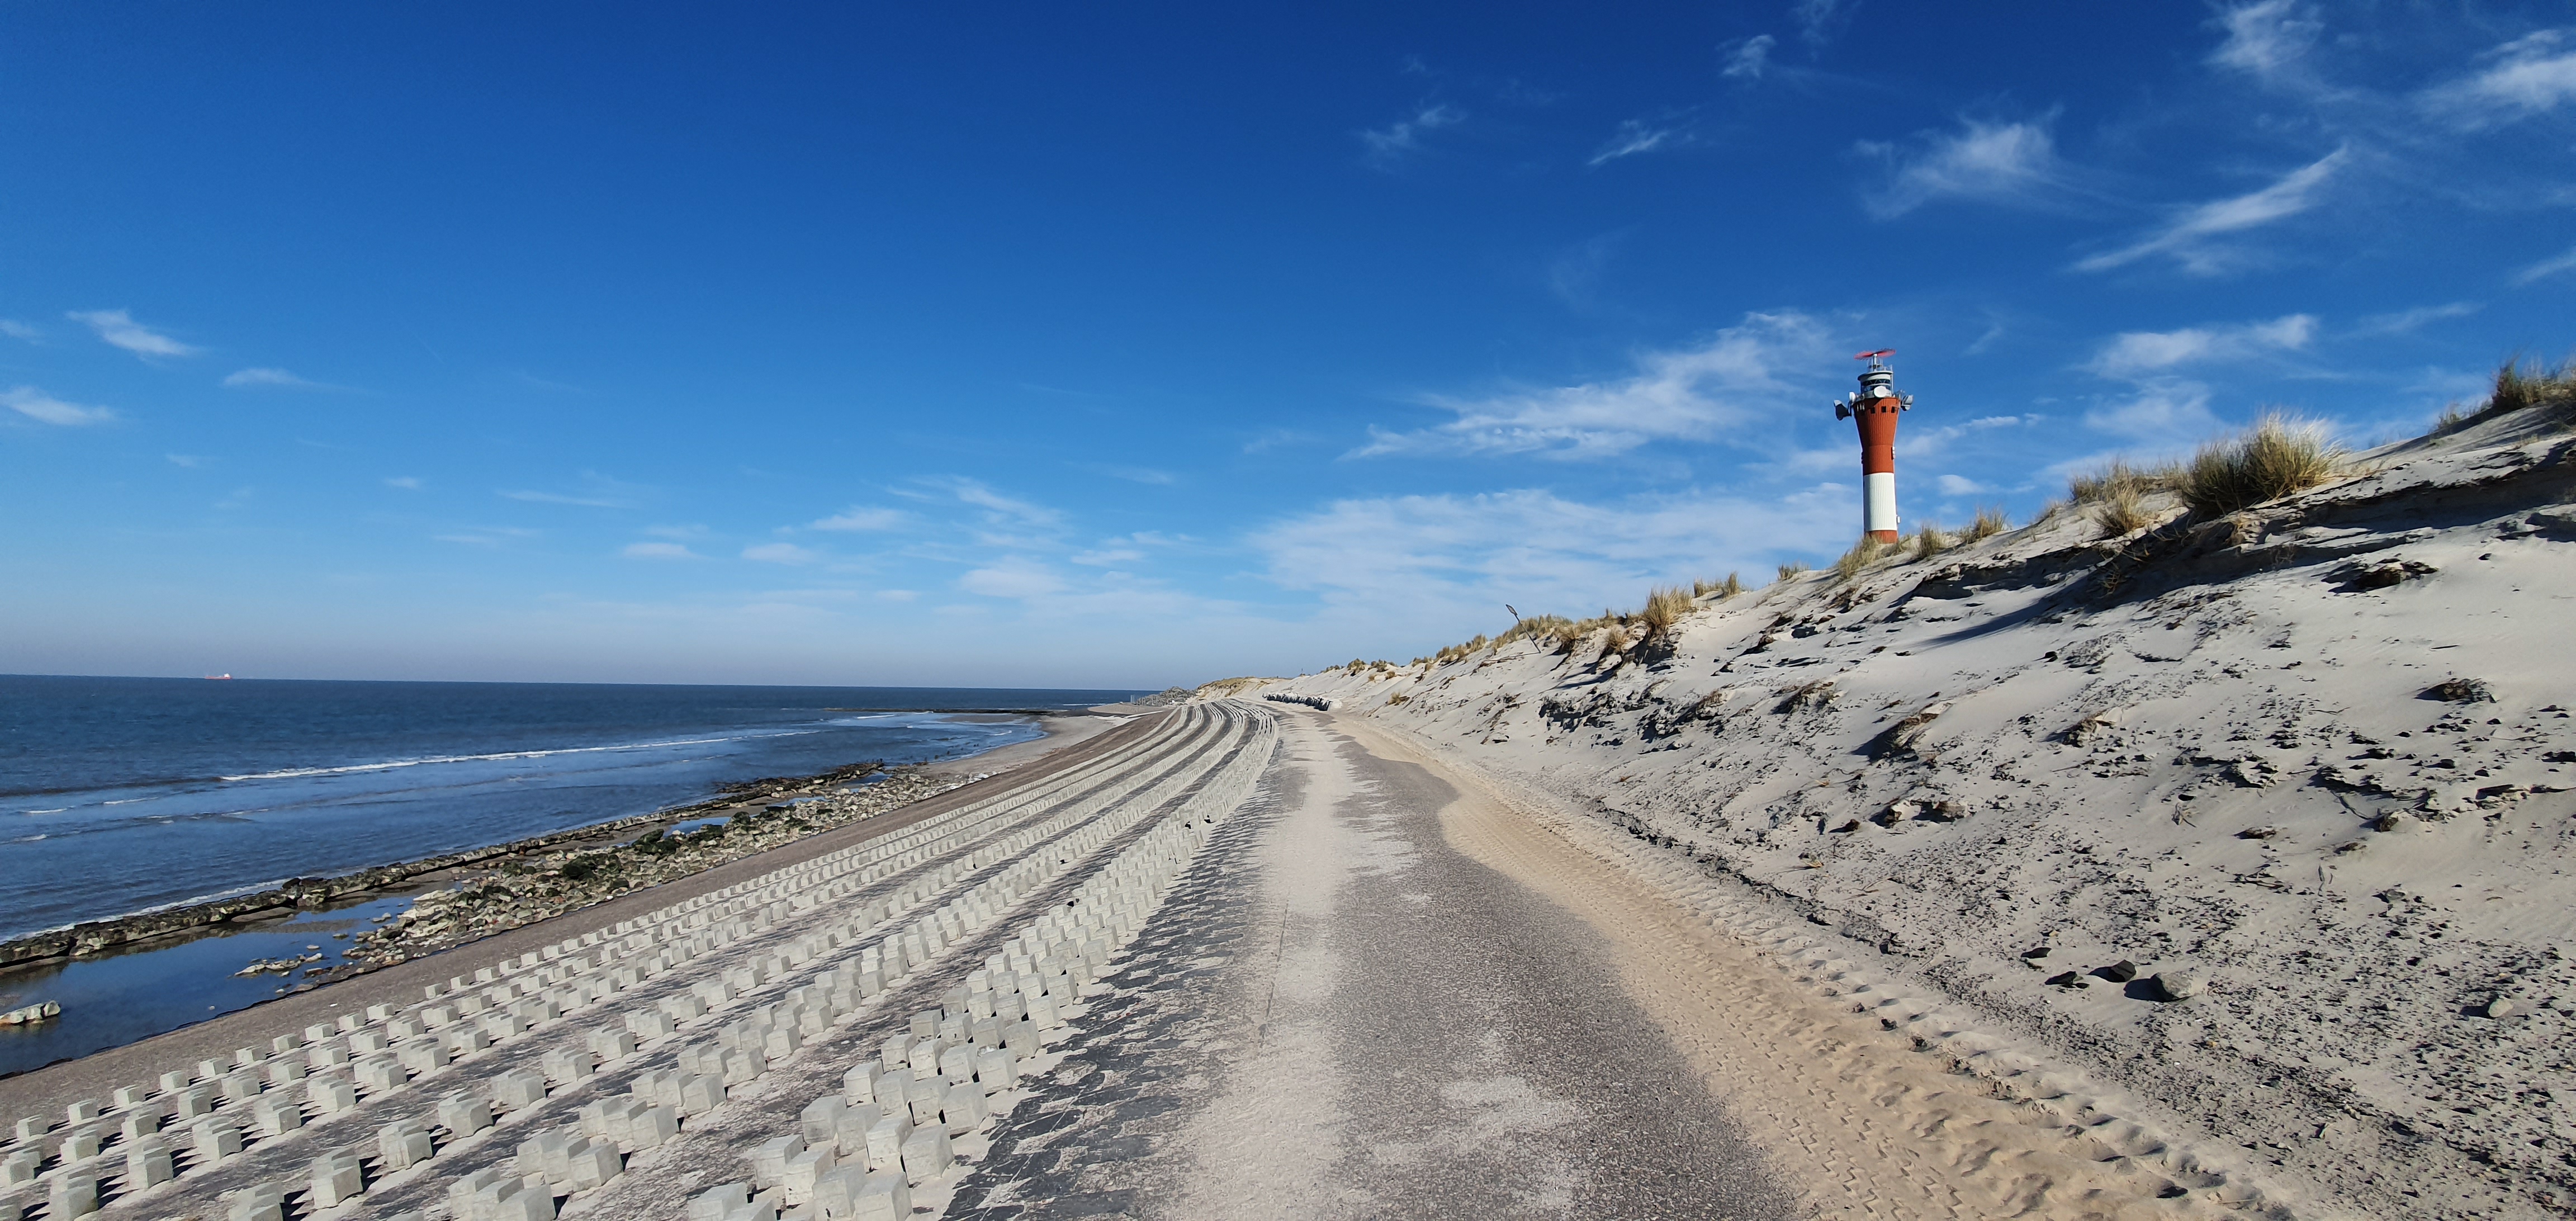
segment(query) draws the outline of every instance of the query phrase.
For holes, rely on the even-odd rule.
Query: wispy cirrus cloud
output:
[[[1416,108],[1412,115],[1382,128],[1365,129],[1358,133],[1369,163],[1382,169],[1389,169],[1421,151],[1426,134],[1463,123],[1467,116],[1465,111],[1447,103],[1429,103]]]
[[[335,391],[348,389],[337,385],[309,380],[284,369],[267,367],[254,367],[240,370],[226,376],[221,382],[227,388],[246,388],[263,387],[305,390],[322,390]]]
[[[196,354],[203,349],[182,342],[135,321],[126,309],[71,311],[66,316],[70,319],[87,325],[102,341],[141,356],[183,357]]]
[[[2240,360],[2306,349],[2318,333],[2318,318],[2302,312],[2267,321],[2185,328],[2161,332],[2123,332],[2104,345],[2086,367],[2100,376],[2128,380],[2166,373],[2182,366]]]
[[[1798,25],[1801,38],[1811,46],[1822,47],[1838,34],[1849,22],[1850,10],[1841,0],[1797,0],[1790,11],[1791,19]]]
[[[42,343],[46,338],[41,330],[25,323],[11,319],[0,319],[0,335],[28,343]]]
[[[2570,47],[2567,30],[2543,30],[2501,45],[2484,55],[2485,67],[2464,79],[2428,90],[2423,96],[2425,106],[2459,125],[2472,128],[2496,125],[2553,110],[2576,99],[2576,47]]]
[[[628,543],[619,553],[626,558],[654,560],[697,560],[705,558],[682,544],[673,542],[651,541]]]
[[[1455,413],[1453,421],[1414,431],[1392,432],[1371,428],[1371,441],[1347,457],[1456,454],[1599,458],[1621,454],[1658,439],[1706,440],[1784,406],[1795,390],[1785,370],[1822,364],[1826,354],[1825,326],[1803,313],[1756,313],[1694,347],[1640,355],[1635,373],[1616,379],[1473,398],[1427,395],[1420,402]]]
[[[421,478],[414,476],[395,476],[383,478],[382,482],[385,486],[401,490],[409,490],[414,491],[421,490],[425,485]]]
[[[1727,44],[1722,50],[1721,75],[1730,79],[1757,80],[1763,77],[1771,67],[1770,53],[1778,42],[1772,34],[1761,34]]]
[[[90,426],[112,422],[120,418],[117,412],[107,407],[82,405],[62,400],[34,386],[22,385],[0,393],[0,404],[23,416],[46,424],[69,427]]]
[[[1596,167],[1622,158],[1682,147],[1690,143],[1692,138],[1688,123],[1677,117],[1624,120],[1610,138],[1587,160],[1587,165]]]
[[[2208,57],[2209,64],[2241,72],[2264,81],[2277,82],[2296,72],[2324,27],[2293,0],[2264,0],[2223,10],[2214,20],[2226,36]]]
[[[1022,557],[1006,557],[991,564],[966,572],[957,581],[957,586],[967,592],[989,597],[1012,599],[1031,599],[1059,593],[1069,588],[1067,582],[1047,565]]]
[[[599,508],[624,509],[637,507],[633,501],[606,497],[577,495],[525,489],[519,490],[500,490],[495,493],[504,498],[524,502]]]
[[[892,531],[903,527],[910,519],[910,515],[898,509],[875,507],[853,506],[841,512],[812,522],[807,528],[828,531],[853,532]]]
[[[1886,142],[1862,142],[1855,151],[1885,162],[1889,176],[1880,187],[1863,195],[1863,207],[1877,219],[1893,219],[1937,200],[1954,199],[2027,207],[2061,203],[2072,182],[2071,172],[2058,157],[2050,130],[2054,112],[2033,121],[1995,122],[1965,117],[1956,131],[1922,134],[1910,149]]]
[[[2572,247],[2567,251],[2557,256],[2539,261],[2520,269],[2513,277],[2513,282],[2518,285],[2525,285],[2568,272],[2576,269],[2576,247]]]
[[[759,562],[798,565],[811,563],[820,558],[820,553],[791,543],[774,542],[746,547],[740,554],[743,559]]]
[[[2218,241],[2309,211],[2320,204],[2326,185],[2351,157],[2346,145],[2254,192],[2182,208],[2162,226],[2127,246],[2080,260],[2074,265],[2078,270],[2099,272],[2118,268],[2155,256],[2170,257],[2186,272],[2202,275],[2219,274],[2240,262],[2243,255]]]

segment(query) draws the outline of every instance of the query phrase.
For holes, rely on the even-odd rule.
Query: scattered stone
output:
[[[2425,690],[2418,698],[2457,703],[2495,702],[2495,696],[2490,685],[2483,680],[2454,677]]]
[[[2207,979],[2199,972],[2187,969],[2175,969],[2161,972],[2150,978],[2164,1001],[2177,1002],[2202,994],[2207,988]]]
[[[2508,997],[2497,997],[2489,1001],[2482,1009],[2483,1016],[2493,1019],[2505,1018],[2522,1011],[2522,1006]]]
[[[2094,969],[2091,974],[2112,983],[2125,984],[2135,979],[2139,971],[2134,963],[2125,959],[2110,965]]]
[[[2237,838],[2257,841],[2274,839],[2282,834],[2282,829],[2272,825],[2261,825],[2245,829],[2237,833]]]
[[[2070,970],[2044,980],[2047,985],[2067,989],[2079,989],[2089,987],[2089,982],[2080,973]]]
[[[60,1003],[52,1001],[43,1001],[0,1014],[0,1025],[13,1026],[33,1024],[54,1018],[61,1013]]]
[[[2392,832],[2403,828],[2408,821],[2402,812],[2391,811],[2381,815],[2370,824],[2374,830],[2382,832]]]
[[[2394,587],[2411,578],[2427,576],[2439,571],[2436,566],[2420,561],[2409,560],[2370,565],[2358,565],[2344,569],[2339,574],[2343,579],[2340,589],[2351,592],[2364,592]]]
[[[2035,960],[2046,958],[2050,953],[2050,946],[2040,945],[2022,951],[2020,956],[2025,959]]]

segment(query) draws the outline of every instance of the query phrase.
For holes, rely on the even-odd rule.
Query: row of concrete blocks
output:
[[[291,1118],[281,1117],[290,1113],[283,1107],[276,1106],[273,1099],[272,1104],[262,1118],[263,1128],[272,1134],[290,1130],[300,1122],[300,1116]],[[342,1097],[347,1090],[346,1082],[335,1084],[326,1082],[317,1084],[319,1088],[330,1092],[324,1103],[325,1113],[341,1109],[354,1102],[354,1096]],[[548,1069],[554,1075],[576,1079],[586,1074],[589,1067],[586,1056],[578,1066],[568,1062],[560,1067],[552,1062],[569,1054],[559,1051],[550,1055]],[[219,1157],[238,1150],[238,1138],[236,1134],[230,1143],[222,1138],[220,1127],[207,1134],[208,1152]],[[693,1103],[692,1110],[701,1110],[722,1099],[720,1090],[702,1093],[696,1097],[687,1098],[688,1102]],[[524,1092],[529,1088],[527,1084],[506,1079],[506,1074],[505,1079],[497,1083],[498,1088],[504,1095],[515,1088]],[[294,1045],[290,1037],[280,1039],[274,1049],[282,1054]],[[77,1196],[79,1192],[79,1183],[66,1184],[66,1194]],[[326,1186],[317,1185],[315,1192],[317,1197],[330,1195],[330,1189]],[[448,1020],[448,1014],[435,1011],[431,1016],[433,1021]],[[301,1074],[281,1073],[280,1080],[292,1079]],[[676,1131],[676,1123],[666,1120],[666,1131]],[[417,1138],[420,1144],[427,1145],[426,1133],[420,1133]],[[317,1180],[317,1184],[327,1184],[332,1176],[326,1175]],[[536,1095],[542,1097],[542,1083],[537,1083],[534,1087]],[[388,1140],[394,1139],[396,1133],[390,1130],[385,1134]],[[1041,1013],[1041,1017],[1050,1019],[1055,1015],[1051,1012]],[[370,1018],[383,1018],[383,1013],[372,1013]],[[533,965],[536,956],[530,955],[528,962]],[[550,1012],[543,1015],[541,1019],[555,1016]],[[403,1125],[390,1125],[389,1128],[398,1129]],[[632,1051],[631,1044],[621,1050]],[[489,977],[489,971],[477,974]],[[783,1049],[792,1053],[793,1046]],[[81,1112],[76,1108],[74,1115],[79,1116]],[[470,1012],[472,1007],[469,1003],[465,1008]],[[423,1149],[420,1155],[425,1156],[427,1151]],[[148,1159],[150,1151],[143,1151]],[[119,1102],[129,1101],[120,1097]],[[151,1174],[147,1169],[144,1176]]]

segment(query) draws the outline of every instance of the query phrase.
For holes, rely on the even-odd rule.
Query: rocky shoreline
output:
[[[94,956],[158,939],[217,932],[350,900],[420,889],[437,912],[425,916],[417,904],[399,923],[357,938],[346,964],[309,972],[300,987],[361,972],[716,865],[792,838],[882,812],[963,782],[933,778],[920,764],[891,769],[868,761],[809,776],[768,778],[726,786],[718,796],[694,804],[480,848],[317,878],[296,878],[254,893],[84,923],[0,942],[0,969]],[[730,820],[673,837],[663,829],[705,819]],[[626,846],[649,841],[653,847],[629,853]]]

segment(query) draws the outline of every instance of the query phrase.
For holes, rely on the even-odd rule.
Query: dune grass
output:
[[[1836,561],[1833,570],[1837,580],[1850,580],[1860,572],[1886,555],[1891,549],[1890,545],[1865,535]]]
[[[2134,487],[2122,486],[2113,489],[2091,504],[2090,515],[2106,538],[2126,536],[2153,523],[2156,517],[2145,505],[2143,494]]]
[[[1694,596],[1688,591],[1670,587],[1657,587],[1651,590],[1643,607],[1634,617],[1633,621],[1647,628],[1647,639],[1663,639],[1671,634],[1681,617],[1695,606]]]
[[[2010,529],[2009,520],[2000,508],[1980,508],[1969,526],[1959,533],[1958,542],[1963,545],[2004,533]]]
[[[2341,470],[2347,454],[2329,440],[2322,424],[2271,413],[2234,436],[2204,444],[2182,469],[2175,489],[2197,517],[2212,518],[2262,504],[2327,481]]]
[[[2489,399],[2475,410],[2465,411],[2455,404],[2445,409],[2432,430],[2432,435],[2442,435],[2498,415],[2534,407],[2554,408],[2563,416],[2576,417],[2576,358],[2553,366],[2540,363],[2525,364],[2518,357],[2503,364],[2496,373]]]
[[[1927,522],[1918,528],[1911,542],[1914,561],[1928,560],[1955,545],[1953,536],[1932,523]]]
[[[2185,475],[2181,464],[2169,463],[2148,467],[2134,467],[2124,459],[2114,459],[2105,468],[2071,477],[2069,484],[2069,494],[2073,503],[2080,506],[2101,503],[2117,497],[2142,498],[2149,494],[2176,490]]]
[[[1811,570],[1810,566],[1802,561],[1793,561],[1779,564],[1776,571],[1776,581],[1784,582],[1799,576]]]
[[[1723,581],[1695,581],[1692,593],[1694,597],[1705,597],[1717,594],[1721,599],[1739,596],[1744,590],[1744,586],[1738,574],[1731,571]]]

